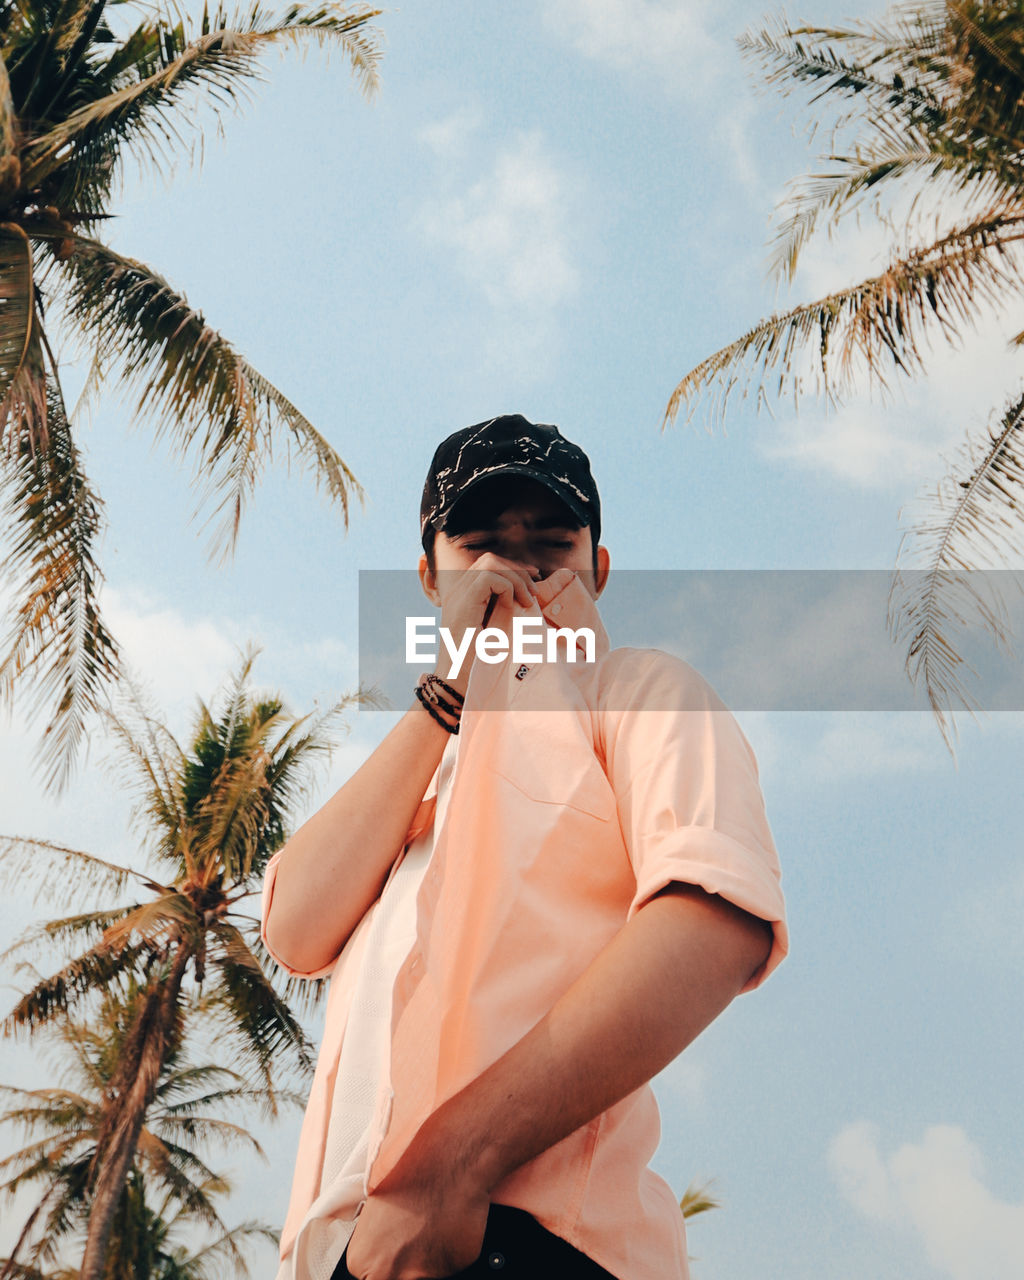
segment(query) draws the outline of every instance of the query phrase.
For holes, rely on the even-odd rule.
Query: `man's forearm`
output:
[[[400,852],[414,814],[443,753],[449,735],[415,704],[349,781],[289,839],[282,852],[267,929],[267,938],[276,953],[298,972],[314,972],[332,960],[379,893],[389,870]]]
[[[673,886],[647,904],[629,921],[536,1027],[485,1072],[435,1112],[369,1198],[349,1250],[360,1274],[375,1279],[417,1273],[416,1266],[467,1266],[479,1248],[489,1195],[503,1178],[651,1079],[694,1039],[733,998],[765,960],[770,948],[770,927],[722,900],[687,886]]]
[[[770,927],[729,904],[698,889],[678,885],[646,904],[609,944],[542,1021],[492,1067],[437,1112],[424,1136],[493,1188],[502,1178],[636,1089],[667,1065],[720,1013],[764,961],[770,948]]]

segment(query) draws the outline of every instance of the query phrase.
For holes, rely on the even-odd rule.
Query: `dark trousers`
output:
[[[552,1280],[616,1280],[613,1276],[565,1241],[545,1229],[529,1214],[519,1209],[501,1205],[492,1205],[489,1212],[482,1250],[477,1260],[449,1280]],[[330,1280],[352,1280],[343,1256]]]

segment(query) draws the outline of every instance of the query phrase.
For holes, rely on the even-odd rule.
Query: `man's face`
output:
[[[451,534],[437,532],[434,544],[434,574],[426,565],[426,558],[421,559],[421,576],[429,593],[444,583],[435,576],[450,570],[471,568],[481,556],[490,553],[517,565],[534,565],[543,579],[561,567],[575,571],[595,599],[604,587],[609,567],[608,553],[602,545],[597,548],[597,573],[590,526],[577,528],[574,516],[549,488],[539,482],[524,479],[502,483],[493,506],[488,505],[486,486],[474,496],[471,521],[467,524],[455,524],[465,531]]]

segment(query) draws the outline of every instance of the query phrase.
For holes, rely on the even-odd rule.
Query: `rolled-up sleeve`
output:
[[[673,881],[697,885],[773,925],[773,944],[769,958],[744,989],[759,985],[787,954],[788,939],[778,857],[768,824],[755,757],[735,719],[704,680],[686,663],[660,651],[616,650],[602,693],[605,762],[636,883],[630,916]]]

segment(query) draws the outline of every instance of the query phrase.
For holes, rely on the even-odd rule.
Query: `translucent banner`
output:
[[[913,710],[930,707],[919,671],[916,687],[906,668],[911,641],[925,622],[935,671],[963,687],[971,705],[981,710],[1024,710],[1024,666],[1009,649],[1008,637],[1024,634],[1024,571],[959,573],[937,584],[922,572],[903,571],[895,590],[891,571],[739,571],[613,570],[596,608],[613,647],[660,648],[694,666],[733,711]],[[392,707],[408,706],[418,675],[432,669],[441,642],[439,613],[425,597],[415,571],[362,571],[359,576],[359,675],[362,685],[375,687]],[[515,650],[515,637],[486,637],[482,658],[478,638],[451,637],[452,644],[466,644],[466,658],[531,666],[548,660],[565,661],[566,641],[548,655],[546,629],[531,623],[522,628],[527,650]],[[902,602],[894,639],[889,620],[891,602]],[[575,660],[586,662],[585,637],[580,637]],[[657,704],[673,701],[671,688],[656,693]],[[1004,643],[996,643],[992,627],[1002,630]]]

